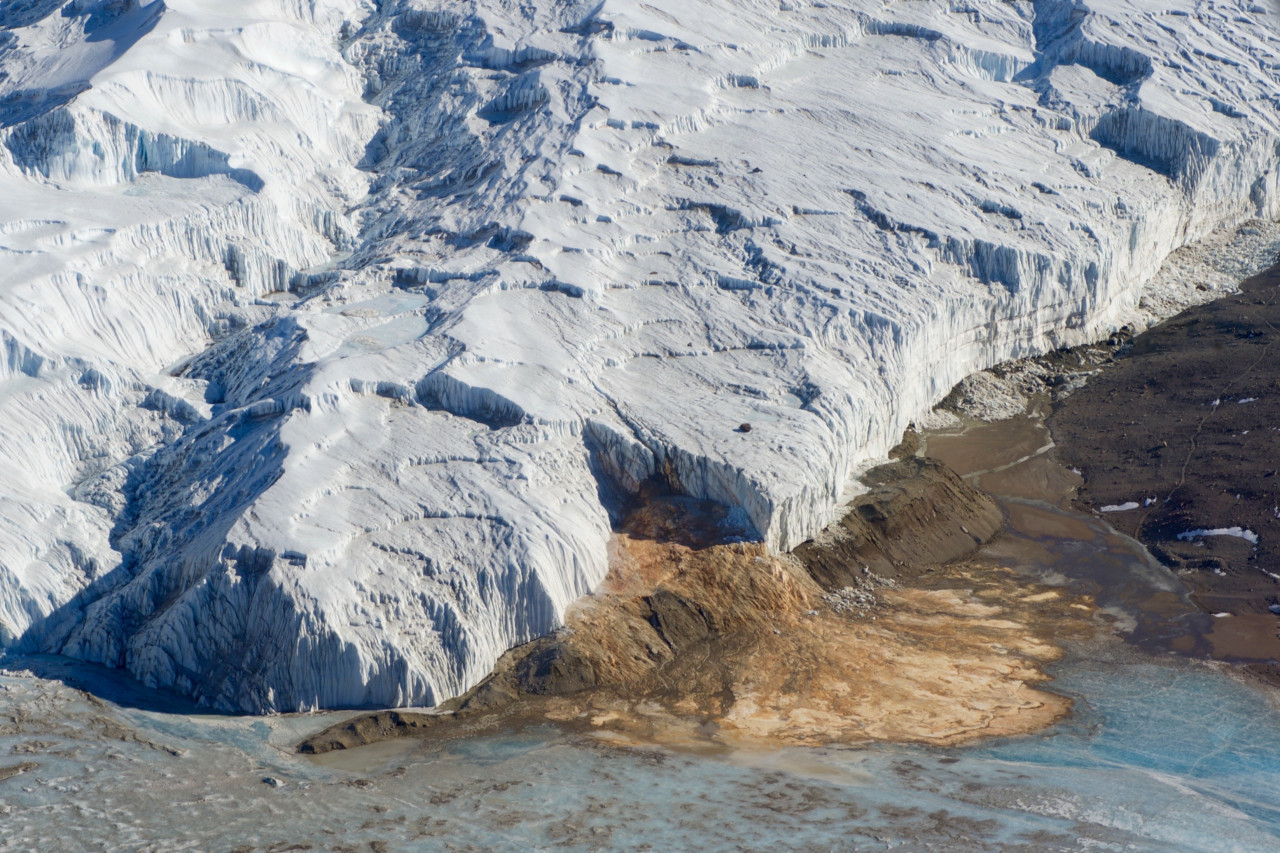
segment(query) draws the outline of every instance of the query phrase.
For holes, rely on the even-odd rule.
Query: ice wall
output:
[[[557,626],[566,606],[603,579],[611,512],[646,480],[741,507],[772,548],[792,548],[827,523],[849,478],[966,374],[995,363],[1098,337],[1134,316],[1144,285],[1170,251],[1222,228],[1277,216],[1277,40],[1265,8],[1247,2],[771,3],[743,0],[520,4],[503,0],[262,0],[246,8],[210,0],[75,1],[0,6],[0,338],[0,636],[6,642],[104,661],[224,708],[251,710],[435,702],[476,682],[504,649]]]

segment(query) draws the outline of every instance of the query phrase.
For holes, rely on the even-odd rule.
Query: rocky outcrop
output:
[[[935,460],[913,456],[900,461],[877,467],[861,478],[870,490],[856,498],[841,520],[810,542],[802,544],[793,552],[819,584],[831,591],[856,584],[867,571],[889,578],[909,577],[926,567],[962,557],[995,535],[1004,524],[1001,509],[990,496],[971,487],[948,467]]]

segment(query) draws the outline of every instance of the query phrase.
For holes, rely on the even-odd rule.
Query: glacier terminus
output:
[[[774,550],[792,549],[831,522],[853,474],[878,459],[964,376],[999,363],[1101,338],[1138,317],[1144,289],[1171,252],[1229,228],[1280,218],[1280,44],[1271,7],[1247,0],[695,0],[515,2],[511,0],[5,0],[0,18],[0,643],[127,668],[149,686],[177,689],[216,709],[252,712],[439,703],[477,683],[506,649],[556,628],[569,604],[602,582],[617,509],[646,482],[727,505]]]

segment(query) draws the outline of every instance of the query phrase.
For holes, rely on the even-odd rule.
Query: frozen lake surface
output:
[[[615,747],[548,728],[490,738],[446,742],[394,741],[337,754],[325,765],[291,753],[293,743],[337,715],[243,718],[154,711],[129,706],[143,693],[114,681],[111,674],[53,659],[11,660],[0,687],[0,768],[27,768],[0,782],[0,850],[521,850],[533,848],[598,849],[940,849],[1266,850],[1280,845],[1280,714],[1261,692],[1202,664],[1156,662],[1113,642],[1061,669],[1054,686],[1078,699],[1074,717],[1043,735],[946,751],[894,746],[701,754]],[[116,697],[122,704],[96,699],[59,681],[11,673],[25,665]]]

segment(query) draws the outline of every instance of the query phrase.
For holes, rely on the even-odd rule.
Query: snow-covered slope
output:
[[[1100,336],[1134,314],[1142,287],[1172,250],[1226,226],[1278,216],[1278,42],[1263,6],[1234,0],[1019,2],[680,0],[520,3],[509,0],[72,0],[7,0],[0,8],[0,630],[4,641],[105,661],[223,708],[251,710],[436,702],[478,681],[505,648],[555,627],[568,603],[604,577],[610,510],[648,478],[735,506],[773,548],[795,546],[827,523],[849,478],[964,375],[997,362]]]

